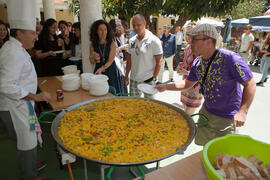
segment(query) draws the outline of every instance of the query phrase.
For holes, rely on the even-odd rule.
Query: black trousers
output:
[[[177,45],[177,50],[176,51],[175,58],[176,62],[175,67],[177,67],[180,61],[180,56],[181,46],[183,45]]]

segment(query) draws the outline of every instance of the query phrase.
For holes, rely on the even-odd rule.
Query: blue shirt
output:
[[[160,40],[164,43],[162,43],[163,51],[163,55],[166,59],[167,58],[175,54],[176,52],[177,47],[176,43],[176,39],[175,35],[174,35],[170,33],[169,34],[167,38],[164,33],[160,36]]]
[[[133,30],[130,32],[129,39],[136,35],[136,32]]]

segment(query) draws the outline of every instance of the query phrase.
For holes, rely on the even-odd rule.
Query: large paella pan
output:
[[[156,162],[169,157],[173,155],[184,151],[194,138],[196,129],[193,119],[180,109],[172,105],[160,101],[134,97],[107,97],[86,101],[72,106],[58,114],[54,120],[51,129],[52,134],[57,143],[62,147],[75,155],[88,160],[102,164],[123,166],[138,165]],[[94,107],[94,109],[89,111],[83,111],[90,107]],[[122,114],[126,110],[129,114]],[[120,110],[115,111],[118,105]],[[124,104],[121,106],[118,104]]]

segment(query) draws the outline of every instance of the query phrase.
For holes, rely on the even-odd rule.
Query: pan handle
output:
[[[41,123],[51,124],[53,122],[49,121],[43,121],[42,118],[47,115],[56,116],[56,114],[51,112],[44,112],[46,113],[42,113],[38,118],[38,121]]]
[[[197,126],[206,125],[208,124],[209,120],[206,115],[199,113],[195,113],[197,114],[192,114],[191,117],[198,115],[204,119],[205,121],[195,123]]]

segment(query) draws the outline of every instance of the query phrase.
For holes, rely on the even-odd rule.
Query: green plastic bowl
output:
[[[216,171],[213,166],[215,158],[219,153],[223,153],[225,154],[242,156],[247,158],[251,155],[255,155],[263,162],[262,166],[268,163],[270,163],[270,144],[268,144],[255,140],[249,136],[243,135],[229,134],[223,137],[216,138],[210,141],[204,146],[202,158],[204,166],[205,167],[207,176],[209,180],[223,180],[223,179]]]

